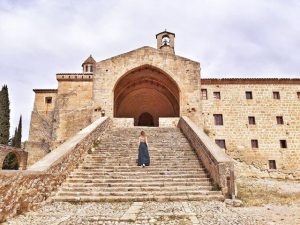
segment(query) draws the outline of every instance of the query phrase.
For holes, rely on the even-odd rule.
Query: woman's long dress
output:
[[[148,149],[148,147],[146,143],[142,141],[141,140],[139,146],[138,161],[138,165],[140,166],[144,164],[147,166],[151,165],[150,164],[150,159]]]

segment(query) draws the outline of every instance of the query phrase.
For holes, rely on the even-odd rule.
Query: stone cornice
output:
[[[34,89],[32,90],[36,93],[57,93],[57,89]]]
[[[269,84],[292,84],[299,85],[300,83],[300,79],[298,78],[220,78],[222,79],[214,78],[202,78],[201,80],[201,84],[205,85],[224,84]]]

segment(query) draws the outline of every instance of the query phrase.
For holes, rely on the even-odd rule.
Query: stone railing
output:
[[[190,142],[197,154],[199,159],[202,161],[205,167],[208,171],[214,183],[214,185],[221,189],[222,193],[227,197],[235,198],[235,194],[234,163],[230,157],[223,152],[218,145],[217,145],[205,134],[203,130],[198,127],[189,118],[184,116],[180,118],[178,126],[182,131]]]
[[[20,171],[21,170],[25,170],[27,166],[27,164],[28,152],[20,148],[17,148],[4,145],[0,145],[0,170],[2,169],[5,157],[10,153],[13,153],[16,157],[18,161]]]
[[[4,170],[0,171],[0,222],[19,213],[32,209],[48,198],[52,192],[56,190],[59,185],[63,182],[71,171],[75,169],[84,158],[90,148],[92,148],[93,142],[95,140],[111,125],[111,119],[104,117],[102,117],[78,133],[33,165],[28,170],[18,171],[12,171]]]

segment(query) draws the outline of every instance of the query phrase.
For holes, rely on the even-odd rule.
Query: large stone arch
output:
[[[159,117],[179,117],[180,113],[180,88],[170,75],[156,67],[148,65],[143,65],[129,71],[119,78],[116,83],[113,90],[114,92],[114,117],[125,117],[134,118],[134,124],[139,125],[139,118],[142,114],[149,113],[153,118],[153,122],[154,126],[158,126]]]

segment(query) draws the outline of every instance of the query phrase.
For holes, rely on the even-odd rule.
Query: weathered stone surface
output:
[[[93,143],[110,124],[110,120],[106,118],[100,118],[91,125],[64,143],[65,144],[49,154],[42,160],[37,163],[27,170],[21,171],[0,171],[0,210],[0,222],[19,213],[31,209],[48,198],[51,194],[66,178],[69,173],[77,167],[87,153],[88,149],[92,148]]]
[[[15,155],[18,161],[19,167],[20,170],[24,170],[27,168],[27,164],[28,152],[24,151],[24,149],[21,149],[8,146],[0,144],[0,170],[2,169],[4,160],[6,156],[10,153],[16,154]]]
[[[209,172],[210,175],[216,185],[221,189],[223,194],[227,196],[235,196],[234,171],[234,164],[232,160],[204,133],[204,131],[197,127],[189,118],[185,117],[181,117],[178,125],[183,132],[194,148],[199,158]]]

